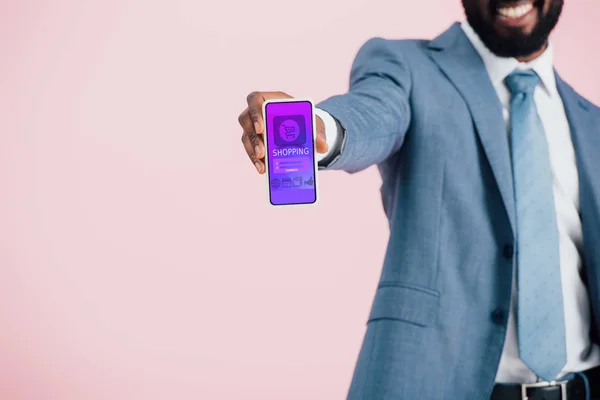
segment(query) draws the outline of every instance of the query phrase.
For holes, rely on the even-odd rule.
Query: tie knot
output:
[[[505,80],[507,86],[513,96],[520,93],[528,94],[532,94],[540,81],[540,77],[532,70],[525,71],[516,71],[510,74]]]

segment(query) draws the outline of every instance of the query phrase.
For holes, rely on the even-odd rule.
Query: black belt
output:
[[[574,378],[566,381],[558,381],[550,383],[546,382],[542,382],[534,384],[496,384],[489,400],[586,400],[586,381],[580,376],[576,374]],[[587,377],[587,382],[589,385],[591,398],[600,398],[600,366],[582,373]]]

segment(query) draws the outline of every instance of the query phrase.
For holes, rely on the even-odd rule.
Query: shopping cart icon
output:
[[[281,127],[284,128],[286,138],[289,140],[294,140],[296,136],[296,127],[283,124],[282,123]]]
[[[276,134],[274,136],[275,145],[282,147],[304,145],[306,141],[306,132],[305,117],[301,115],[290,115],[286,116],[278,116],[274,118],[274,126]]]

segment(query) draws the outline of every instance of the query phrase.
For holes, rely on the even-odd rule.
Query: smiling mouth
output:
[[[508,19],[518,19],[522,18],[533,11],[538,8],[542,8],[544,0],[526,0],[504,1],[500,0],[495,2],[497,3],[493,6],[493,11],[497,16],[502,17]]]
[[[499,6],[496,10],[498,14],[502,16],[507,18],[511,18],[515,19],[523,17],[534,9],[534,1],[528,1],[530,2],[513,4]]]
[[[506,28],[524,29],[523,27],[531,25],[537,18],[537,11],[542,9],[544,4],[544,0],[498,0],[490,4],[492,7],[492,13],[495,17],[497,23]]]

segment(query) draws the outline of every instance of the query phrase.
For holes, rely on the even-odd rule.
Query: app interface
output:
[[[311,102],[291,102],[289,103],[271,103],[266,105],[265,114],[267,128],[269,179],[270,200],[274,205],[315,203],[316,199],[316,184],[315,180],[312,111]]]

